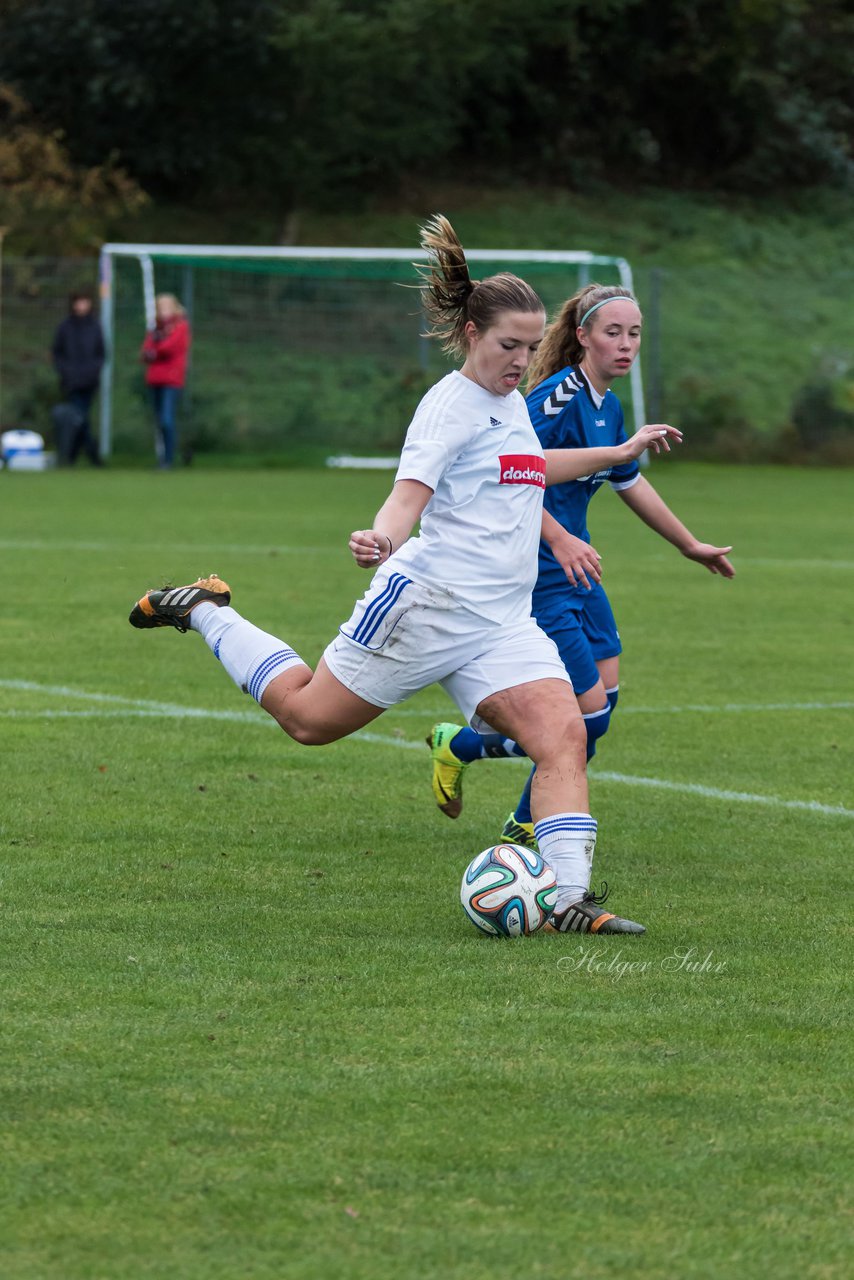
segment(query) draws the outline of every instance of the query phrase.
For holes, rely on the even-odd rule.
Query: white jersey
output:
[[[416,582],[448,591],[465,608],[499,624],[530,614],[531,594],[536,577],[545,483],[545,459],[521,394],[516,389],[507,396],[495,396],[456,370],[437,383],[421,400],[408,430],[395,480],[416,479],[435,491],[422,516],[419,536],[410,539],[392,556],[392,566]]]

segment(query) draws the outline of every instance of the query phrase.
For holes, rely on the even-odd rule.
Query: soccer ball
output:
[[[474,858],[463,874],[460,893],[462,906],[467,916],[477,928],[488,935],[510,937],[533,933],[540,929],[554,909],[557,895],[556,879],[553,871],[535,851],[513,844],[500,844],[488,848]]]

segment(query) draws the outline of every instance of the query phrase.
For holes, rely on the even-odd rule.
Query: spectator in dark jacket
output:
[[[53,362],[60,379],[62,393],[66,402],[63,438],[57,440],[61,461],[73,464],[82,448],[93,465],[100,465],[101,461],[95,441],[92,436],[89,415],[92,401],[98,387],[105,354],[104,341],[100,323],[93,313],[93,301],[90,292],[76,291],[70,295],[68,316],[57,326],[52,345]]]
[[[191,333],[185,310],[174,294],[163,293],[156,296],[155,328],[147,333],[141,351],[141,358],[146,365],[146,381],[150,390],[155,412],[158,433],[157,440],[158,465],[166,470],[173,465],[177,450],[177,408],[185,382],[191,338]]]

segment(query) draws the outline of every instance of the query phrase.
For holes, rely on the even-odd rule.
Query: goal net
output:
[[[422,337],[425,326],[417,288],[413,264],[426,261],[422,249],[198,246],[111,243],[103,246],[100,257],[101,313],[109,354],[102,380],[100,436],[103,454],[151,456],[153,429],[139,353],[145,329],[153,326],[155,293],[175,293],[187,311],[194,337],[180,423],[182,446],[195,452],[285,460],[299,454],[319,460],[328,453],[368,456],[398,453],[413,410],[425,389],[452,366],[437,343]],[[550,315],[582,284],[592,280],[632,287],[632,272],[625,259],[578,251],[466,250],[476,278],[508,269],[530,281],[543,299]],[[639,365],[626,387],[614,386],[625,402],[627,422],[641,424],[645,418]]]

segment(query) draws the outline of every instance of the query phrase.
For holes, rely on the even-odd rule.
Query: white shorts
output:
[[[493,693],[541,679],[558,679],[572,685],[554,643],[529,615],[514,623],[494,623],[461,607],[456,599],[437,588],[421,586],[399,572],[381,570],[323,655],[331,672],[346,687],[372,705],[388,709],[435,682],[440,683],[475,729],[489,729],[476,714],[477,705]]]

